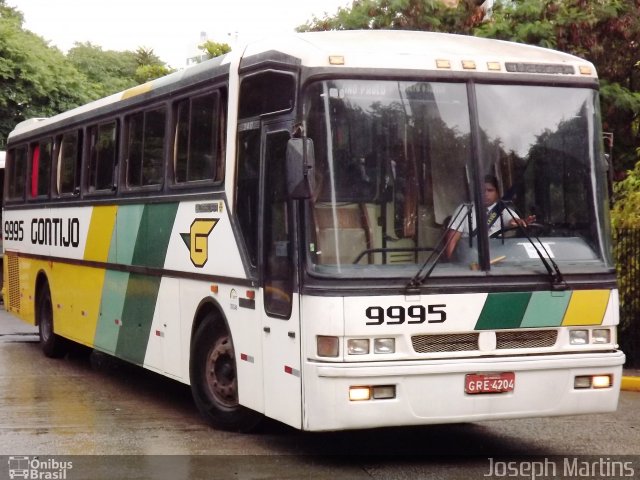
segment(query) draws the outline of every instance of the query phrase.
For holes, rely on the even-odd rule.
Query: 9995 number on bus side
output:
[[[365,323],[368,325],[398,325],[402,324],[443,323],[447,317],[445,304],[436,304],[434,305],[412,305],[408,307],[400,306],[391,306],[386,308],[378,306],[372,306],[367,308],[365,312],[367,318],[371,320]]]

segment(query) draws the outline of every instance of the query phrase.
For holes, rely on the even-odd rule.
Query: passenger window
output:
[[[127,118],[127,154],[127,186],[132,187],[141,187],[162,184],[163,174],[164,144],[166,113],[164,107],[132,115]]]
[[[90,146],[88,192],[113,191],[115,187],[115,180],[114,176],[117,153],[117,145],[116,141],[117,125],[116,121],[104,124],[92,126],[89,130]]]
[[[32,145],[31,154],[31,175],[30,194],[31,198],[45,198],[49,196],[50,189],[52,157],[53,153],[53,143],[51,139],[48,139]]]
[[[63,195],[71,194],[75,195],[79,195],[79,184],[80,170],[79,165],[81,158],[81,153],[80,144],[81,136],[79,131],[67,132],[61,136],[58,156],[57,173],[57,186],[58,194]]]
[[[9,150],[7,171],[8,173],[8,177],[7,200],[19,200],[24,198],[24,193],[26,177],[27,155],[27,148],[25,146]]]
[[[216,180],[218,168],[221,159],[220,136],[219,94],[217,92],[180,101],[177,105],[176,144],[174,150],[174,166],[175,182],[180,183],[207,180]]]
[[[246,77],[241,83],[240,92],[239,114],[240,118],[248,118],[278,112],[287,111],[292,109],[294,105],[295,91],[295,81],[294,76],[288,73],[270,71]]]

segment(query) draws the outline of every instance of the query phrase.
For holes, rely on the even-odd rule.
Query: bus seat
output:
[[[366,207],[362,204],[353,204],[341,205],[335,209],[335,223],[333,209],[329,206],[325,206],[317,203],[313,211],[315,219],[318,263],[323,264],[352,264],[362,252],[371,248],[372,233]],[[361,259],[359,263],[366,263],[371,256],[367,255]]]

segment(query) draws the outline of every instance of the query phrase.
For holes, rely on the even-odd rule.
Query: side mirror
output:
[[[315,165],[313,141],[308,138],[293,138],[288,141],[286,156],[287,187],[289,198],[294,199],[306,199],[311,198],[314,187],[314,175],[313,170]]]

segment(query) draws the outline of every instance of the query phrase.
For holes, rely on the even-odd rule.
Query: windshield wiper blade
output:
[[[537,235],[535,237],[536,243],[529,234],[526,227],[516,221],[517,226],[529,242],[545,267],[551,282],[551,286],[553,290],[567,290],[569,287],[564,278],[556,262],[554,261],[549,252]],[[503,207],[514,219],[519,218],[507,204],[501,201]],[[539,250],[538,246],[542,248],[544,254]]]
[[[472,204],[463,204],[449,224],[452,228],[447,227],[440,236],[435,247],[417,272],[407,284],[408,289],[420,287],[426,278],[428,278],[436,266],[452,240],[453,236],[448,234],[450,229],[456,230],[460,227],[467,217],[471,215],[472,209]],[[431,266],[423,276],[424,271],[431,262]],[[466,212],[463,216],[462,214],[466,209]]]

